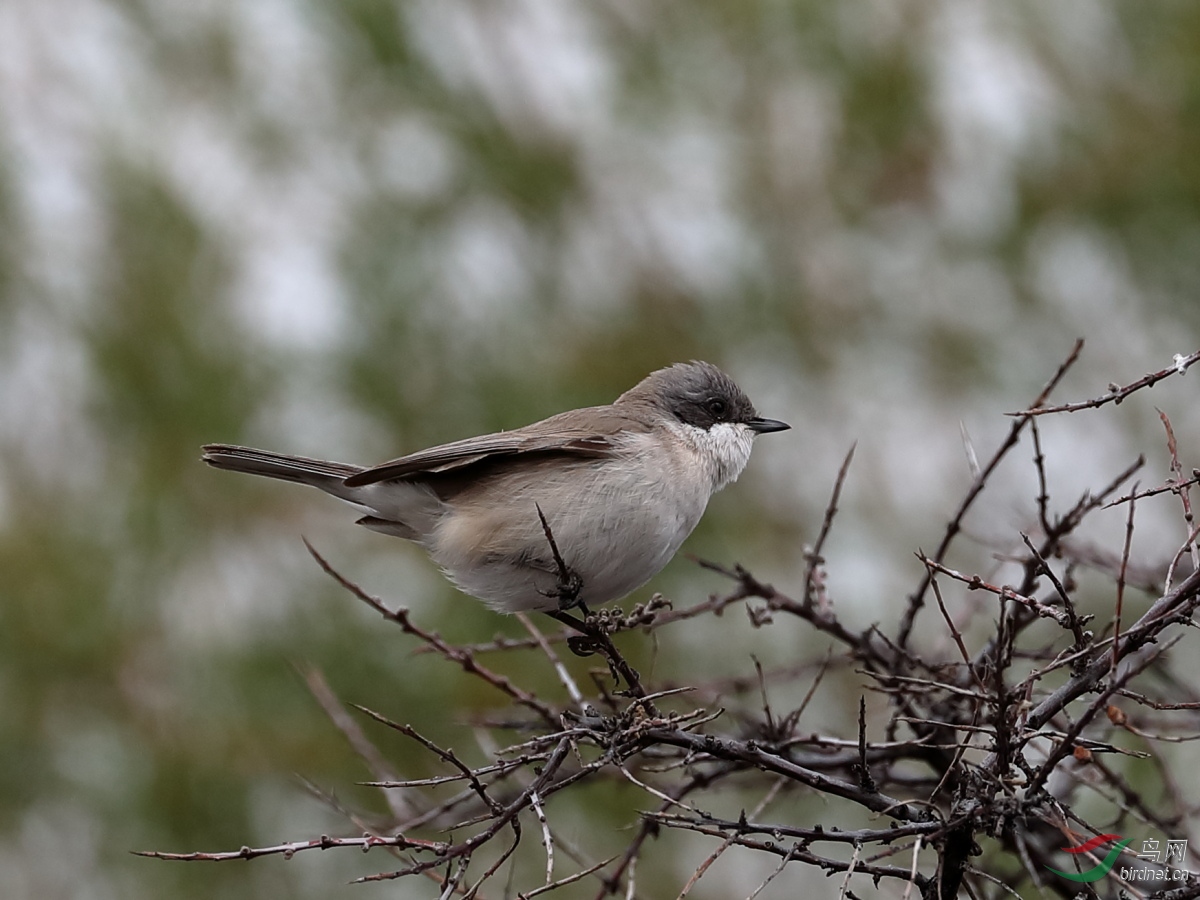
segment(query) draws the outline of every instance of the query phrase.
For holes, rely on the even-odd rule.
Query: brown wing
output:
[[[522,428],[462,440],[420,451],[364,470],[348,477],[344,483],[349,487],[450,472],[488,460],[535,453],[557,453],[578,457],[606,457],[616,452],[615,434],[622,431],[647,431],[649,426],[639,420],[606,406],[565,412]]]

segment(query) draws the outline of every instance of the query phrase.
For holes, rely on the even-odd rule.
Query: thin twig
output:
[[[1119,653],[1124,595],[1129,558],[1134,530],[1135,501],[1131,499],[1129,504],[1124,542],[1121,558],[1121,563],[1116,582],[1116,600],[1113,627],[1112,654],[1112,670],[1115,676],[1116,669],[1120,659]],[[1136,483],[1133,491],[1136,493]]]
[[[849,449],[839,469],[831,496],[816,540],[811,548],[805,552],[806,570],[804,583],[805,587],[802,601],[803,605],[811,605],[817,592],[816,575],[819,568],[824,565],[823,548],[838,510],[838,504],[858,442],[854,442]]]
[[[1020,536],[1036,562],[1039,569],[1050,581],[1063,604],[1063,608],[1067,616],[1067,625],[1075,640],[1074,649],[1081,650],[1087,645],[1087,639],[1083,632],[1083,626],[1087,620],[1080,618],[1069,593],[1061,581],[1040,552],[1033,544],[1028,536],[1023,531]]]
[[[845,898],[848,890],[850,879],[853,874],[858,863],[862,847],[860,844],[855,844],[852,855],[840,887],[838,895],[839,898]]]
[[[1112,385],[1107,393],[1090,400],[1069,403],[1051,407],[1032,408],[1018,412],[1011,412],[1005,414],[1024,418],[1057,413],[1067,413],[1096,408],[1111,403],[1119,403],[1131,394],[1141,389],[1151,387],[1158,382],[1175,374],[1184,374],[1188,368],[1200,359],[1200,350],[1187,356],[1177,354],[1174,358],[1172,365],[1158,371],[1150,373],[1135,381],[1122,387]]]
[[[541,828],[544,848],[546,852],[546,871],[545,884],[549,886],[553,881],[554,857],[554,844],[547,820],[536,791],[532,791],[530,795],[530,805]]]
[[[386,618],[400,626],[403,631],[418,638],[434,649],[443,657],[455,663],[468,673],[479,677],[520,704],[536,712],[550,725],[557,726],[557,716],[550,706],[532,694],[516,686],[506,677],[494,672],[478,663],[473,654],[449,644],[434,632],[425,631],[413,623],[408,610],[402,607],[392,611],[382,602],[336,571],[308,541],[304,539],[305,546],[321,568],[344,588]]]
[[[310,691],[337,729],[341,732],[355,752],[366,764],[376,782],[399,782],[399,777],[380,751],[370,740],[354,718],[348,714],[319,669],[312,667],[303,667],[301,672]],[[397,792],[384,790],[384,799],[393,815],[399,822],[412,815],[414,811],[408,801]]]
[[[951,519],[937,548],[931,558],[939,563],[943,560],[951,544],[961,529],[964,517],[986,485],[992,474],[1011,449],[1016,446],[1021,433],[1067,372],[1078,359],[1083,347],[1083,339],[1078,339],[1068,355],[1025,412],[1013,423],[1007,436],[987,464],[975,479]],[[928,568],[916,590],[908,597],[908,604],[901,620],[896,643],[901,648],[906,647],[918,614],[924,603],[925,594],[929,587],[932,572]]]
[[[531,635],[551,663],[560,682],[564,686],[576,707],[582,710],[585,704],[585,700],[577,684],[547,639],[535,625],[528,615],[522,612],[516,612],[515,616],[522,625]]]
[[[517,897],[521,900],[527,900],[543,893],[547,893],[567,885],[581,880],[589,875],[593,874],[614,861],[618,857],[612,856],[571,875],[526,892],[518,892]]]

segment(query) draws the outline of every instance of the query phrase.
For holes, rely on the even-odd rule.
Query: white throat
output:
[[[676,426],[677,433],[695,453],[697,459],[711,478],[711,491],[715,492],[737,479],[748,463],[755,434],[746,424],[721,422],[713,425],[707,430],[685,424]]]

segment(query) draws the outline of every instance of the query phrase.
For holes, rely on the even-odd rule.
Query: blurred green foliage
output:
[[[1079,391],[1160,366],[1197,343],[1200,278],[1200,12],[1195,5],[1076,1],[1066,13],[1031,3],[474,4],[469,2],[203,5],[144,2],[14,0],[0,25],[0,361],[0,894],[6,897],[350,897],[347,878],[392,865],[390,858],[266,860],[249,866],[176,866],[129,857],[129,849],[223,849],[354,829],[306,795],[292,772],[376,814],[380,799],[353,784],[369,777],[309,696],[295,667],[319,667],[341,697],[419,726],[469,756],[481,754],[465,722],[508,713],[498,694],[427,655],[334,587],[305,556],[297,536],[310,534],[341,568],[456,641],[521,631],[443,585],[417,551],[350,528],[348,512],[314,497],[205,470],[196,459],[204,441],[237,441],[367,462],[468,434],[516,426],[571,406],[607,402],[652,369],[678,359],[708,357],[736,372],[764,409],[797,425],[787,441],[758,451],[744,482],[718,498],[688,550],[763,566],[767,578],[794,577],[846,446],[860,439],[864,482],[843,513],[847,616],[866,625],[895,594],[917,539],[930,540],[966,475],[923,462],[937,445],[954,447],[965,408],[991,419],[1025,401],[1082,329],[1096,349]],[[770,662],[825,650],[804,633],[767,647],[743,620],[724,622],[717,668],[743,672],[751,651]],[[586,790],[577,797],[589,840],[627,826],[640,799],[630,791]],[[723,585],[679,559],[652,585],[686,605]],[[686,672],[709,637],[681,636],[679,647],[630,647],[639,665]],[[409,775],[436,770],[411,744],[376,728],[369,731]],[[1150,412],[1096,438],[1118,455],[1157,427]],[[814,730],[853,733],[844,697],[814,707]],[[494,665],[556,697],[556,681],[527,657]],[[676,890],[693,865],[665,856],[647,891]],[[399,886],[394,896],[430,896],[430,885]],[[1076,465],[1081,478],[1102,469],[1109,457]],[[1181,415],[1176,430],[1194,437],[1199,423]]]

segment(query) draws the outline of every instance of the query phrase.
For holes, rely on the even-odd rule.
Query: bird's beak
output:
[[[765,418],[758,417],[747,420],[745,424],[756,433],[761,434],[789,430],[791,426],[781,421]]]

